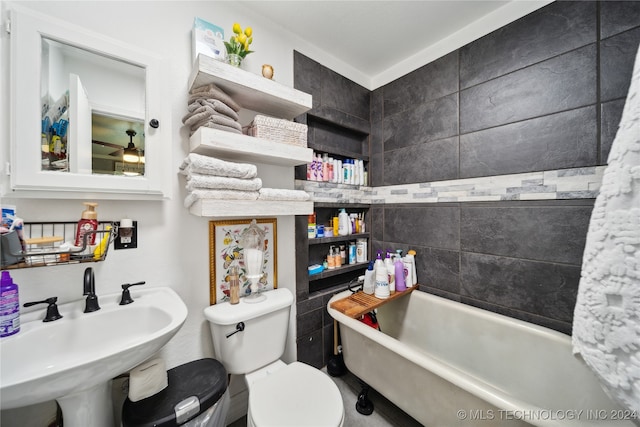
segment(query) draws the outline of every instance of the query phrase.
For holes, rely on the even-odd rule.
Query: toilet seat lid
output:
[[[249,407],[250,415],[256,426],[275,426],[286,427],[318,426],[335,427],[339,426],[342,420],[344,411],[341,393],[333,381],[326,375],[320,371],[308,365],[298,362],[294,362],[251,385],[249,395]]]

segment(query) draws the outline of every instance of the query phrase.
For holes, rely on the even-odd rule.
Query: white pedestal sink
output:
[[[45,309],[24,314],[21,318],[21,330],[17,335],[0,339],[0,409],[11,409],[56,399],[61,406],[66,427],[113,427],[111,388],[111,379],[130,370],[156,353],[174,336],[186,319],[187,308],[180,298],[172,289],[165,287],[130,290],[135,302],[120,307],[120,293],[99,296],[101,310],[84,314],[84,299],[58,306],[63,318],[52,322],[43,322]]]

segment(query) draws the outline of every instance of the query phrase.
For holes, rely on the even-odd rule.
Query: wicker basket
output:
[[[256,115],[253,121],[247,128],[247,135],[289,144],[307,147],[307,125],[286,120],[260,115]]]

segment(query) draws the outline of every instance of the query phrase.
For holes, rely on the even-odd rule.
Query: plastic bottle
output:
[[[322,181],[328,182],[329,180],[329,160],[328,155],[326,152],[323,157],[322,163],[323,177]]]
[[[10,275],[9,271],[3,271],[0,280],[0,337],[4,337],[16,334],[20,329],[20,313],[19,292],[17,284],[14,283]]]
[[[333,236],[335,237],[339,235],[339,219],[338,215],[335,215],[332,219],[332,228]]]
[[[408,273],[406,282],[406,286],[415,286],[417,283],[417,275],[416,271],[415,258],[416,252],[413,250],[409,250],[404,258],[405,262],[405,268],[407,269]],[[411,280],[409,280],[409,275],[410,277]]]
[[[229,281],[230,285],[230,304],[234,305],[239,303],[239,269],[237,265],[232,265],[230,272],[230,277]]]
[[[404,271],[404,265],[401,257],[397,256],[394,263],[395,277],[395,287],[396,291],[401,292],[407,289],[405,282]]]
[[[334,250],[334,246],[331,246],[327,258],[328,265],[328,269],[335,269],[336,267],[335,263]]]
[[[365,277],[363,287],[363,292],[370,295],[374,294],[375,288],[375,282],[374,261],[369,261],[368,268],[365,272]]]
[[[349,253],[348,260],[350,265],[357,263],[356,262],[357,256],[357,252],[356,243],[354,242],[350,242],[349,245]]]
[[[350,222],[349,217],[344,208],[340,210],[339,217],[339,229],[338,234],[341,236],[345,236],[349,234],[350,228]]]
[[[85,234],[89,233],[87,240],[87,245],[95,245],[96,235],[97,234],[89,232],[97,231],[98,227],[97,213],[94,208],[99,204],[91,202],[84,202],[84,204],[87,208],[81,213],[81,218],[78,222],[74,246],[83,246],[83,239]]]
[[[385,299],[389,297],[390,293],[388,279],[388,273],[383,261],[381,252],[379,251],[374,265],[375,271],[375,287],[374,296],[380,299]]]
[[[396,288],[395,287],[395,268],[391,259],[391,251],[387,250],[385,259],[384,260],[384,265],[387,270],[388,277],[388,281],[390,293],[395,293]]]

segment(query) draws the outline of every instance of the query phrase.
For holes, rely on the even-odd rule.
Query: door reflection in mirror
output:
[[[127,175],[144,175],[145,68],[84,49],[42,37],[42,66],[40,94],[41,100],[41,170],[91,174]],[[138,154],[136,162],[124,162],[123,156],[131,143]]]

